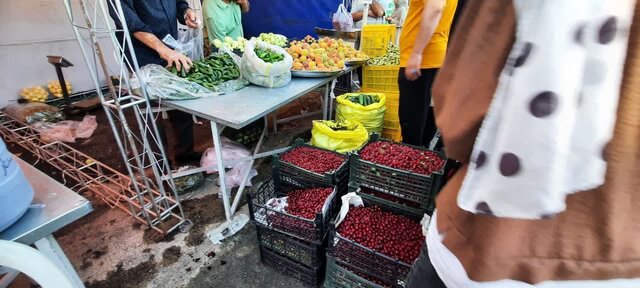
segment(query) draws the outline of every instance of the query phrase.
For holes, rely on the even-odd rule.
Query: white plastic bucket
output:
[[[26,211],[31,204],[34,194],[33,190],[12,154],[7,151],[4,141],[0,138],[0,232],[7,228],[19,219]]]

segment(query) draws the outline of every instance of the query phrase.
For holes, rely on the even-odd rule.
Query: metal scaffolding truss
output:
[[[36,130],[26,124],[0,113],[0,133],[6,141],[15,143],[34,154],[39,159],[49,164],[61,172],[63,179],[72,179],[77,183],[71,189],[77,192],[90,191],[110,206],[119,208],[128,213],[141,222],[150,223],[152,228],[162,233],[168,232],[184,221],[178,210],[180,204],[173,198],[164,199],[171,205],[167,207],[158,204],[162,198],[161,194],[157,189],[143,190],[141,194],[135,191],[134,186],[143,187],[142,183],[133,180],[129,177],[107,166],[61,142],[46,142]]]
[[[167,233],[185,222],[183,211],[179,203],[170,167],[160,137],[152,109],[152,105],[148,99],[144,79],[141,75],[124,16],[120,0],[78,0],[80,11],[72,5],[71,0],[63,0],[72,27],[110,125],[130,179],[138,179],[130,182],[132,195],[126,195],[127,199],[137,198],[140,205],[132,208],[136,210],[132,214],[146,222],[149,226]],[[111,40],[105,47],[113,48],[116,72],[110,68],[99,38]],[[102,92],[100,75],[107,79],[108,95]],[[134,94],[130,79],[137,78],[141,87]],[[110,16],[110,12],[123,25],[122,29],[117,29]],[[109,80],[114,73],[121,82],[116,86]],[[180,221],[170,224],[164,223],[167,217],[175,217]],[[109,177],[99,177],[104,180]],[[128,53],[131,57],[125,57]],[[93,171],[97,173],[105,171]]]

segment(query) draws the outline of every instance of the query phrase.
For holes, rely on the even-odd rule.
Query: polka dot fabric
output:
[[[476,140],[469,169],[458,197],[458,205],[463,209],[476,214],[498,217],[528,219],[548,219],[565,210],[565,198],[569,194],[596,188],[604,182],[606,169],[605,148],[613,134],[629,30],[635,0],[599,1],[551,0],[514,0],[517,18],[516,40],[502,73],[492,102]]]

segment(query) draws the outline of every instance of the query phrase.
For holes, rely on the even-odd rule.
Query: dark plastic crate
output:
[[[373,189],[359,187],[355,187],[350,184],[349,191],[356,192],[356,194],[363,198],[364,201],[370,200],[371,201],[382,204],[388,207],[393,207],[399,210],[405,211],[410,215],[416,215],[429,214],[433,209],[429,210],[429,209],[422,208],[414,202],[402,201],[397,201],[403,199],[401,198],[392,199],[393,195],[373,190]],[[370,191],[366,190],[369,189]]]
[[[262,226],[257,223],[256,227],[258,239],[260,245],[278,254],[296,262],[304,265],[308,267],[318,267],[324,265],[326,254],[326,241],[322,241],[322,244],[316,244],[303,241]]]
[[[281,155],[274,156],[274,174],[278,173],[283,176],[306,179],[328,185],[338,185],[341,189],[346,187],[349,177],[349,158],[345,155],[329,150],[305,144],[302,140],[298,139],[294,143],[291,148],[280,154]],[[299,147],[306,147],[322,151],[330,152],[343,158],[344,162],[339,168],[331,173],[325,173],[323,174],[310,171],[294,165],[294,164],[280,160],[280,156],[285,154]]]
[[[359,275],[365,275],[365,273],[360,272],[355,272],[358,270],[350,267],[345,263],[339,261],[330,256],[327,256],[326,273],[324,284],[324,288],[350,288],[354,287],[373,288],[380,288],[389,287],[391,286],[377,284],[365,278]],[[374,277],[366,276],[370,279],[375,279]]]
[[[342,193],[334,186],[325,185],[303,179],[288,177],[275,177],[261,184],[255,192],[247,195],[251,218],[256,224],[276,230],[284,234],[317,244],[321,244],[327,232],[331,220],[337,212],[338,205],[336,205]],[[315,219],[307,219],[287,214],[270,208],[266,206],[267,201],[273,198],[286,196],[290,192],[294,190],[308,188],[321,188],[324,187],[333,187],[336,191],[335,195],[330,199],[326,215],[317,212]]]
[[[358,154],[352,154],[350,157],[350,183],[359,187],[365,187],[397,197],[401,199],[419,204],[419,207],[425,209],[431,213],[434,208],[434,202],[435,196],[441,187],[444,177],[444,173],[446,161],[440,170],[428,175],[423,175],[386,166],[378,164],[368,161],[362,160]],[[439,155],[442,159],[447,160],[443,152],[438,151],[434,151],[424,148],[398,143],[384,139],[380,139],[378,135],[374,133],[368,143],[383,141],[408,146],[412,148],[424,151],[432,151]]]
[[[325,269],[324,265],[317,267],[307,267],[290,260],[262,246],[260,246],[261,261],[263,264],[271,267],[283,274],[294,278],[312,287],[318,287],[324,277],[324,273]]]
[[[240,129],[235,129],[227,128],[222,131],[222,135],[228,138],[233,141],[241,144],[246,147],[251,147],[258,142],[264,129],[265,125],[264,119],[261,118]]]
[[[334,222],[330,227],[328,249],[328,254],[338,261],[360,271],[370,277],[378,279],[383,283],[392,287],[404,287],[406,278],[413,263],[406,263],[375,251],[356,242],[343,237],[338,234]],[[421,220],[424,214],[416,213],[400,205],[390,205],[374,197],[364,197],[361,194],[365,206],[379,206],[382,210],[405,216],[410,218],[417,222]]]

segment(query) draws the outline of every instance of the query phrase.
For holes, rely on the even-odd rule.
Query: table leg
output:
[[[252,168],[255,162],[255,157],[259,152],[262,144],[267,134],[268,130],[267,126],[268,120],[268,116],[264,117],[265,126],[257,143],[252,154],[254,158],[250,160],[248,166],[247,164],[248,169],[243,176],[240,186],[231,207],[231,214],[234,214],[238,206],[247,182]]]
[[[63,251],[57,242],[52,235],[49,235],[39,240],[34,243],[37,249],[49,258],[54,263],[61,268],[68,277],[75,287],[84,287],[84,285]]]
[[[277,128],[277,122],[278,124],[277,117],[277,110],[273,112],[273,133],[276,134],[278,133]],[[266,127],[268,123],[265,123],[265,125]]]
[[[13,269],[0,267],[0,275],[4,274],[0,280],[0,288],[5,288],[9,286],[13,281],[20,273],[17,271]]]
[[[325,92],[322,105],[323,113],[323,120],[327,120],[328,118],[328,113],[329,95],[330,89],[329,87],[329,83],[328,83],[326,84],[325,85]]]
[[[231,215],[230,210],[229,199],[226,182],[225,175],[225,171],[224,160],[222,157],[222,145],[220,137],[220,133],[218,130],[218,124],[212,121],[211,122],[211,127],[214,145],[215,152],[217,161],[220,186],[220,191],[222,195],[223,202],[225,214],[227,220],[231,220]]]

